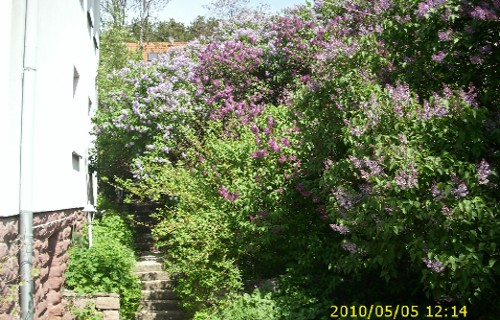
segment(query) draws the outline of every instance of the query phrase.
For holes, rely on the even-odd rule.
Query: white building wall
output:
[[[22,88],[23,48],[24,20],[22,15],[26,1],[9,0],[11,1],[0,1],[0,42],[2,46],[0,53],[0,168],[2,172],[0,182],[0,216],[8,216],[17,214],[19,210],[19,196],[20,144],[19,146],[21,128],[20,124],[21,118]]]
[[[39,212],[82,207],[87,203],[88,194],[87,189],[88,173],[87,152],[91,139],[88,133],[91,129],[89,103],[94,107],[97,103],[95,86],[98,52],[94,44],[95,30],[90,26],[87,12],[92,3],[99,1],[65,0],[39,0],[38,35],[36,84],[35,126],[33,169],[33,204],[35,212]],[[10,67],[8,75],[1,74],[0,101],[9,101],[12,108],[0,108],[0,130],[2,130],[1,150],[8,150],[7,157],[2,157],[1,168],[14,168],[7,176],[8,185],[19,185],[19,145],[21,93],[21,84],[19,78],[22,71],[23,30],[19,28],[19,20],[23,23],[22,8],[12,14],[0,7],[2,22],[7,27],[1,29],[2,43],[11,43],[7,47],[8,59],[2,59],[2,71],[5,63]],[[18,187],[8,191],[6,201],[0,201],[0,216],[14,215],[18,213]],[[20,0],[2,1],[2,6],[15,8]],[[4,91],[5,83],[13,87],[12,90]],[[8,122],[8,126],[4,130],[4,122]],[[73,77],[77,72],[78,80]],[[98,14],[98,10],[93,10],[94,14]],[[4,22],[4,17],[10,20]]]

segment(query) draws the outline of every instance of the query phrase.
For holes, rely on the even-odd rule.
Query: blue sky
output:
[[[207,16],[208,12],[203,5],[210,4],[211,0],[171,0],[164,10],[156,15],[159,20],[168,20],[172,18],[187,25],[199,15],[203,15]],[[251,0],[250,2],[252,6],[256,6],[261,3],[269,5],[273,11],[278,11],[284,8],[300,4],[305,4],[306,0]]]

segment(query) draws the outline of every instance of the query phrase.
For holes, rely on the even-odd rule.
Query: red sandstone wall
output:
[[[16,309],[17,293],[17,287],[15,286],[18,282],[19,268],[17,251],[19,250],[19,244],[17,240],[18,230],[18,221],[16,217],[11,217],[7,218],[0,218],[0,300],[0,320],[9,319],[7,315],[15,313]]]
[[[40,213],[35,214],[33,221],[34,228],[33,232],[34,238],[33,244],[34,258],[34,293],[35,319],[43,320],[48,319],[58,319],[62,317],[65,311],[62,304],[62,286],[64,282],[63,274],[67,267],[68,255],[68,250],[73,232],[81,230],[85,216],[82,212],[76,209],[70,209],[61,211]],[[16,240],[18,233],[18,225],[17,218],[0,218],[0,261],[6,260],[0,274],[0,291],[9,289],[4,280],[11,280],[16,284],[19,272],[17,249],[19,244]],[[16,319],[18,317],[19,309],[17,304],[10,301],[0,301],[0,320]]]

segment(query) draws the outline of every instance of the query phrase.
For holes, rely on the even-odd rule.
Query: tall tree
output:
[[[214,34],[216,30],[218,30],[219,22],[220,21],[212,17],[207,19],[203,16],[197,16],[196,20],[193,20],[187,29],[189,33],[189,40],[201,37],[208,37]]]
[[[111,23],[117,26],[121,26],[121,27],[125,26],[127,12],[130,7],[130,0],[101,0],[101,7],[103,15],[103,19],[105,23]]]
[[[210,12],[214,16],[223,19],[230,19],[238,17],[243,15],[250,10],[249,6],[250,0],[212,0],[209,4],[205,6]]]
[[[175,21],[174,19],[171,19],[167,21],[162,21],[155,24],[155,30],[154,41],[170,42],[177,41],[181,41],[181,42],[190,40],[188,31],[186,27],[183,23]]]
[[[140,29],[139,40],[139,48],[142,52],[143,47],[144,35],[144,31],[153,13],[161,10],[172,0],[132,0],[134,3],[134,9],[138,12],[139,16]]]

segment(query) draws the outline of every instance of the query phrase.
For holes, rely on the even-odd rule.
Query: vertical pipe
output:
[[[36,101],[35,97],[36,79],[36,66],[38,14],[38,0],[26,0],[25,17],[24,46],[23,69],[22,97],[21,126],[20,157],[21,164],[20,169],[19,201],[20,221],[20,233],[22,244],[20,255],[20,278],[21,282],[20,297],[21,319],[26,320],[32,320],[34,311],[33,298],[33,280],[32,276],[33,254],[33,161],[34,115]]]
[[[88,226],[88,240],[89,250],[93,245],[93,236],[92,225],[93,221],[92,216],[92,212],[88,211],[90,212],[87,212]]]
[[[32,261],[33,247],[32,249],[33,234],[32,221],[33,215],[33,211],[25,211],[21,212],[20,225],[20,229],[22,236],[22,246],[20,254],[20,268],[21,278],[20,299],[21,319],[26,320],[32,320],[34,311],[33,300],[33,289],[32,266]]]

